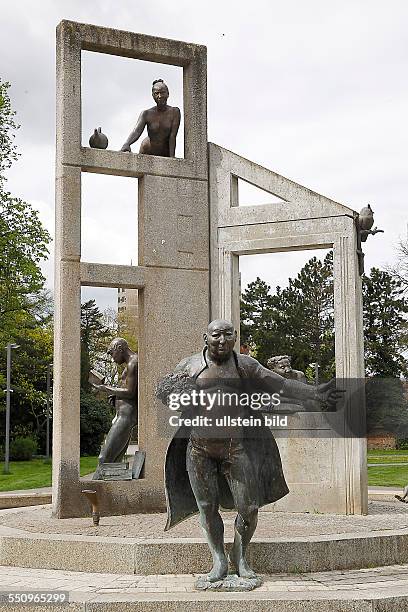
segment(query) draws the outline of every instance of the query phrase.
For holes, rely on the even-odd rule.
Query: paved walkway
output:
[[[101,596],[115,594],[116,602],[124,596],[136,597],[151,594],[195,594],[194,585],[197,575],[190,574],[180,575],[155,575],[143,576],[123,574],[99,574],[0,566],[0,591],[33,590],[42,590],[69,591],[71,601],[91,601]],[[246,599],[258,598],[265,594],[288,596],[296,594],[299,598],[303,597],[321,599],[322,595],[332,598],[349,597],[356,599],[369,597],[400,596],[408,596],[408,565],[370,569],[313,573],[309,574],[280,574],[263,576],[264,584],[254,591],[244,595]],[[214,597],[214,594],[204,593],[200,597]],[[228,594],[217,593],[218,597]]]

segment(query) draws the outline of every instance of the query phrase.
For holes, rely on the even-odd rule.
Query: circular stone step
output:
[[[209,549],[200,532],[196,516],[167,533],[163,533],[164,515],[130,515],[123,517],[102,517],[99,527],[92,527],[92,519],[52,519],[50,507],[36,507],[24,509],[4,510],[0,512],[0,565],[90,572],[124,573],[145,575],[158,574],[205,573],[211,565]],[[272,512],[261,512],[256,536],[248,549],[248,561],[257,572],[270,574],[283,572],[294,573],[354,569],[408,563],[408,517],[404,506],[385,506],[380,504],[373,516],[306,515]],[[234,514],[225,514],[227,548],[232,539]],[[279,532],[283,537],[268,537]]]

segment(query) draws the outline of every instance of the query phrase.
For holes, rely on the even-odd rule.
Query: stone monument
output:
[[[84,286],[138,289],[140,326],[139,349],[139,442],[146,454],[144,477],[131,482],[94,482],[89,486],[99,494],[102,515],[159,511],[166,508],[162,468],[168,440],[160,425],[161,404],[154,394],[157,381],[176,366],[182,357],[200,349],[199,329],[205,329],[210,319],[230,319],[239,330],[239,255],[306,249],[334,248],[335,340],[337,378],[364,378],[361,289],[357,255],[358,241],[357,212],[207,141],[206,82],[206,48],[199,45],[63,20],[57,29],[57,116],[54,387],[53,460],[53,510],[56,517],[84,516],[88,511],[79,476],[80,356],[80,290]],[[153,63],[176,65],[183,71],[184,158],[176,158],[169,138],[167,151],[149,149],[147,142],[139,154],[124,151],[90,148],[81,144],[81,54],[83,50],[152,62],[152,81],[157,73]],[[364,399],[355,394],[345,400],[344,408],[336,414],[336,429],[318,414],[311,423],[308,414],[299,415],[296,425],[297,436],[277,442],[291,493],[274,503],[278,507],[301,511],[364,513],[367,508],[366,453],[364,438],[339,434],[339,424],[346,424],[352,414],[364,422]],[[100,173],[138,178],[138,266],[103,264],[81,260],[81,172]],[[240,178],[280,198],[280,202],[258,206],[239,207],[238,182]],[[156,146],[153,125],[149,134],[149,116],[145,116],[151,146]],[[154,91],[166,98],[167,91],[163,83]],[[305,477],[304,465],[314,466]],[[175,123],[164,127],[174,134]],[[157,105],[147,112],[161,112]]]

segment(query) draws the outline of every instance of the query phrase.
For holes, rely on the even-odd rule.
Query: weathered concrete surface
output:
[[[81,263],[80,270],[82,286],[100,286],[113,287],[120,286],[126,288],[131,288],[144,289],[146,282],[146,271],[144,267],[138,266],[111,265],[107,264],[85,263]]]
[[[126,152],[121,152],[109,150],[101,150],[82,147],[76,165],[81,167],[82,171],[105,174],[112,174],[117,176],[138,177],[140,178],[146,174],[154,176],[162,176],[176,178],[207,179],[205,172],[198,167],[191,161],[187,159],[175,158],[167,158],[158,156],[142,155],[135,153],[130,154]]]
[[[177,268],[209,271],[208,207],[207,182],[163,177],[145,176],[139,183],[139,206],[138,210],[139,232],[139,260],[145,266]],[[190,295],[192,300],[200,300],[199,294],[195,292]],[[180,291],[175,283],[173,292]]]
[[[206,542],[193,542],[178,540],[163,540],[140,542],[129,539],[82,536],[52,535],[35,536],[29,533],[25,536],[17,535],[1,535],[0,563],[4,565],[67,570],[72,571],[151,574],[166,574],[181,573],[188,569],[195,573],[205,573],[211,565],[211,559]],[[380,534],[372,533],[356,538],[343,535],[333,539],[311,538],[307,540],[275,541],[264,542],[254,539],[248,551],[248,560],[255,571],[269,573],[327,571],[375,567],[385,564],[397,564],[408,563],[408,530],[403,534],[391,531]]]

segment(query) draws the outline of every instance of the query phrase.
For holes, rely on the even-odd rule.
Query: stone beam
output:
[[[146,267],[103,264],[81,262],[80,267],[80,280],[82,286],[111,287],[119,287],[141,289],[145,288],[147,271]]]

